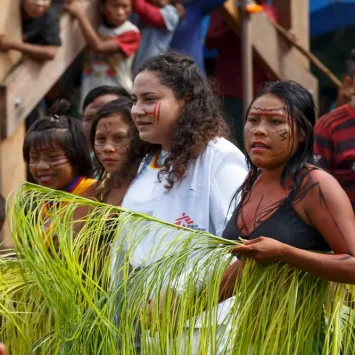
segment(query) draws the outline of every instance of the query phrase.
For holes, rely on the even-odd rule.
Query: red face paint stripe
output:
[[[156,103],[154,107],[154,108],[153,112],[146,112],[147,115],[152,115],[154,120],[154,123],[159,123],[160,117],[160,107],[161,103]]]
[[[159,103],[158,111],[157,116],[157,124],[159,124],[160,119],[160,115],[161,103]]]
[[[287,115],[283,114],[274,112],[250,112],[249,115],[252,116],[267,116],[280,117],[284,117]]]

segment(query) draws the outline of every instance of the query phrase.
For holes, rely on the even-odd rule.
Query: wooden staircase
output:
[[[0,53],[0,191],[5,197],[26,178],[26,169],[22,154],[22,147],[25,134],[25,119],[38,103],[47,93],[86,45],[78,24],[67,14],[63,14],[60,19],[60,34],[62,46],[58,48],[56,56],[54,60],[42,63],[34,61],[26,57],[22,58],[18,52],[12,51],[6,54]],[[20,0],[0,0],[0,33],[6,32],[18,40],[21,38]],[[97,0],[82,0],[86,12],[95,26],[98,22]],[[11,245],[8,229],[4,227],[2,238],[5,246]]]
[[[12,135],[36,105],[46,94],[61,76],[85,46],[85,42],[78,25],[68,14],[62,14],[60,21],[60,34],[62,42],[62,46],[58,48],[56,56],[54,60],[42,63],[26,58],[6,75],[0,87],[0,112],[2,113],[1,126],[1,136],[3,139]],[[83,2],[86,11],[93,24],[98,21],[98,13],[96,5],[92,0],[87,0]]]
[[[309,90],[313,95],[316,103],[318,100],[318,81],[309,70],[309,62],[281,36],[269,18],[263,13],[256,13],[251,16],[251,27],[252,29],[251,40],[253,48],[253,54],[261,61],[276,80],[282,80],[286,79],[295,80]],[[309,48],[308,20],[309,16],[308,11],[308,0],[274,0],[273,3],[278,10],[278,15],[280,23],[287,29],[292,29],[295,34],[300,40],[305,48]],[[228,24],[235,32],[239,37],[241,32],[240,28],[241,22],[238,9],[235,0],[227,0],[222,9],[223,14],[225,19]]]

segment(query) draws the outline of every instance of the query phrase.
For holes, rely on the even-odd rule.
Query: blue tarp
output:
[[[310,35],[313,36],[322,34],[327,32],[331,32],[343,27],[350,25],[355,24],[355,0],[309,0],[310,12]]]

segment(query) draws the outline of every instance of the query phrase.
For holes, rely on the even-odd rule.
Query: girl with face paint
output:
[[[98,186],[96,194],[99,200],[110,204],[121,205],[125,193],[127,189],[137,172],[140,160],[132,161],[131,159],[129,165],[125,170],[125,176],[119,183],[110,181],[110,175],[121,168],[122,164],[126,159],[127,155],[132,143],[139,140],[138,132],[131,118],[130,112],[132,105],[132,100],[125,97],[112,101],[101,107],[97,112],[91,128],[90,139],[99,168],[98,174],[99,178]]]
[[[346,194],[334,178],[314,165],[313,160],[313,128],[315,121],[315,108],[311,94],[297,83],[291,81],[267,83],[260,91],[249,107],[244,130],[245,145],[250,173],[237,193],[241,193],[241,198],[223,234],[224,238],[237,240],[241,236],[245,241],[245,245],[234,248],[234,252],[241,258],[242,262],[235,262],[225,273],[221,288],[221,300],[232,296],[236,278],[242,270],[245,258],[252,258],[259,262],[283,262],[324,279],[337,282],[355,283],[355,223],[351,204]]]
[[[80,195],[84,194],[97,181],[90,178],[92,171],[92,165],[86,139],[79,120],[66,116],[63,114],[68,108],[67,104],[64,100],[60,100],[55,106],[52,111],[52,116],[39,119],[34,123],[26,134],[23,146],[23,155],[26,162],[33,177],[39,185]]]

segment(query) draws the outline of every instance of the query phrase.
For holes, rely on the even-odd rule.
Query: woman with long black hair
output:
[[[283,262],[321,278],[342,283],[355,283],[355,240],[354,236],[355,222],[351,204],[346,194],[337,181],[329,174],[313,165],[313,127],[316,119],[314,103],[311,94],[303,87],[292,81],[267,83],[259,92],[251,104],[248,111],[244,131],[247,162],[250,170],[248,177],[237,192],[241,197],[232,217],[224,230],[223,238],[236,240],[242,236],[245,245],[234,248],[234,252],[241,257],[242,262],[238,261],[231,265],[225,273],[221,289],[221,301],[233,295],[234,284],[244,265],[243,258],[252,258],[261,263],[268,262]]]

